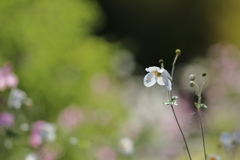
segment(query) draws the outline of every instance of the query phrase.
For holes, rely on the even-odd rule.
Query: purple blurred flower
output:
[[[14,117],[11,113],[3,112],[4,113],[0,113],[0,128],[3,127],[11,127],[14,123]]]
[[[40,133],[40,132],[43,128],[46,122],[42,120],[38,120],[40,121],[35,122],[32,127],[32,133],[38,133],[36,134]]]
[[[0,91],[4,91],[7,87],[12,88],[17,86],[18,84],[18,79],[16,75],[12,73],[12,67],[9,65],[8,64],[4,65],[1,69],[0,67]]]
[[[70,131],[75,128],[78,127],[79,124],[83,121],[84,117],[83,113],[81,109],[75,106],[71,106],[69,107],[68,107],[62,111],[59,117],[59,123],[66,131]]]

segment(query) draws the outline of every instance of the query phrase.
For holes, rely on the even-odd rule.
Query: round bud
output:
[[[190,82],[191,81],[194,81],[196,78],[194,74],[191,74],[189,77]]]
[[[206,73],[202,73],[202,75],[204,78],[207,74]]]
[[[160,59],[159,62],[160,64],[165,62],[163,61],[165,60]]]
[[[194,81],[190,81],[190,87],[194,87],[195,86],[195,82]]]
[[[181,54],[181,50],[180,49],[176,49],[175,53],[179,55]]]

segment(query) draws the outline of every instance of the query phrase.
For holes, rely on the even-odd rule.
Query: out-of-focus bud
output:
[[[207,74],[206,73],[202,73],[202,75],[204,78]]]
[[[180,49],[176,49],[175,53],[178,55],[181,55],[181,50]]]
[[[194,74],[191,74],[189,77],[190,82],[191,81],[194,81],[196,78]]]
[[[190,87],[194,87],[195,86],[195,82],[194,81],[190,81]]]

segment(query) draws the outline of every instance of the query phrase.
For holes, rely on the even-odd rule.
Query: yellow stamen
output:
[[[156,71],[154,71],[154,73],[157,77],[161,77],[161,73],[160,73]]]
[[[214,157],[210,157],[210,159],[208,160],[216,160],[216,158]]]

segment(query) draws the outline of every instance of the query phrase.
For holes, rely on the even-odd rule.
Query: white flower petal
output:
[[[147,72],[159,71],[161,69],[158,67],[152,66],[154,67],[149,67],[145,69]]]
[[[150,72],[152,73],[148,73],[144,78],[144,84],[146,87],[150,87],[154,85],[156,82],[156,78],[154,74],[154,72]]]
[[[232,144],[233,140],[231,135],[227,132],[225,132],[221,134],[220,139],[220,140],[224,146],[228,149],[232,148]]]
[[[165,84],[162,77],[158,77],[157,79],[157,83],[160,85],[165,85]]]
[[[171,85],[172,85],[170,80],[169,80],[165,71],[164,71],[160,74],[162,74],[162,78],[165,85],[169,91],[172,89]]]
[[[170,74],[169,75],[168,71],[163,68],[159,71],[162,73],[164,72],[167,78],[170,78],[168,79],[172,80],[172,78]]]
[[[221,160],[221,157],[215,154],[211,154],[209,155],[207,160],[212,160],[213,159],[217,160]]]

